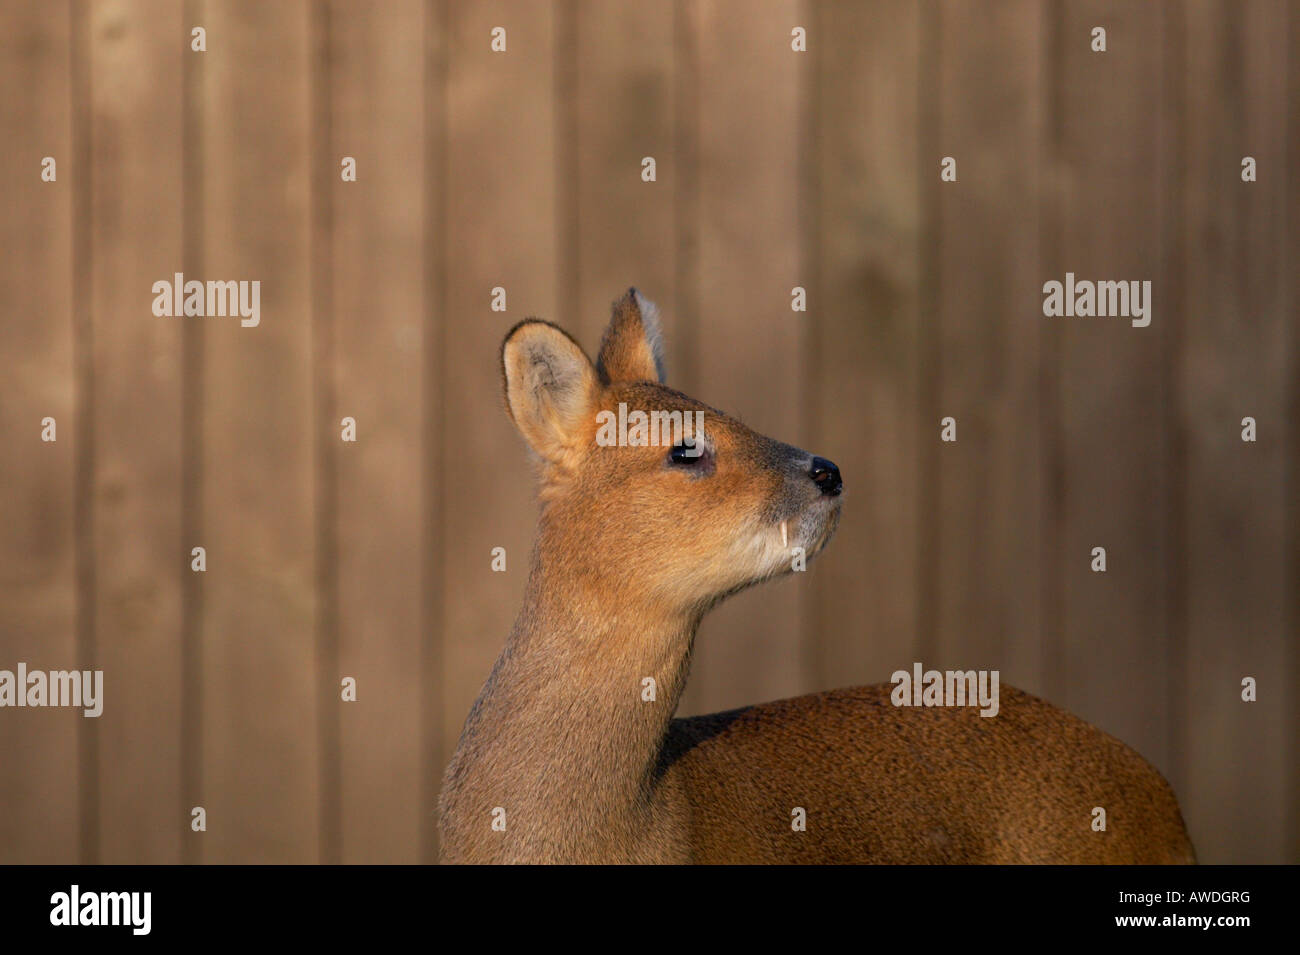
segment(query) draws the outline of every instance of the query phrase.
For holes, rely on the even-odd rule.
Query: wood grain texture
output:
[[[0,666],[103,667],[107,699],[100,721],[62,710],[0,709],[0,861],[410,862],[435,859],[434,809],[442,768],[520,605],[537,510],[527,451],[502,408],[497,352],[505,330],[529,314],[560,322],[594,354],[612,299],[636,284],[663,310],[669,383],[841,466],[847,490],[838,538],[807,573],[740,595],[705,622],[683,711],[696,714],[812,690],[879,682],[909,665],[984,667],[1119,736],[1169,776],[1204,862],[1297,862],[1300,782],[1295,763],[1300,358],[1294,279],[1300,14],[1285,0],[910,2],[527,0],[285,3],[137,0],[37,4],[0,0],[0,155],[0,515]],[[197,280],[261,280],[262,322],[150,315],[151,283],[178,270]],[[1078,278],[1153,281],[1153,322],[1042,317],[1042,282]],[[957,418],[958,442],[939,443],[939,418]],[[208,572],[189,572],[190,547],[207,547]],[[1259,679],[1259,702],[1240,702],[1241,677]],[[358,703],[339,701],[341,677],[358,679]],[[191,806],[208,809],[208,832],[189,831]],[[357,157],[358,182],[338,178],[342,155]],[[43,416],[58,419],[58,442],[39,441]],[[808,312],[790,311],[792,286],[808,289]],[[357,419],[358,443],[339,440],[343,415]],[[1092,546],[1107,547],[1107,573],[1090,571]],[[58,182],[40,182],[44,155],[58,159]],[[207,29],[207,53],[188,49],[194,25]],[[951,155],[959,180],[939,182],[939,159]],[[1258,182],[1240,181],[1244,155],[1258,160]],[[1259,441],[1239,440],[1244,416],[1257,419]],[[1093,27],[1107,28],[1107,52],[1089,49]],[[807,29],[807,53],[790,50],[793,27]],[[507,312],[489,308],[495,286],[507,290]],[[489,48],[496,26],[507,29],[507,52]],[[657,160],[657,182],[639,177],[646,155]]]
[[[1168,546],[1166,401],[1162,370],[1179,319],[1167,306],[1165,183],[1174,155],[1162,69],[1171,36],[1161,6],[1096,2],[1062,10],[1062,51],[1052,68],[1060,72],[1058,113],[1063,185],[1051,210],[1059,243],[1043,264],[1043,280],[1124,280],[1152,281],[1154,312],[1150,327],[1134,328],[1126,318],[1042,318],[1060,356],[1060,426],[1066,484],[1061,509],[1064,522],[1058,568],[1063,577],[1063,681],[1060,704],[1131,745],[1163,771],[1170,766],[1170,702],[1163,664],[1170,640],[1164,569],[1172,558]],[[1092,52],[1090,30],[1100,24],[1107,28],[1107,52]],[[1107,571],[1091,570],[1093,547],[1105,547]]]
[[[933,521],[932,550],[925,558],[925,664],[943,668],[999,668],[1003,679],[1034,694],[1043,691],[1041,576],[1057,566],[1057,555],[1042,553],[1041,523],[1046,481],[1042,443],[1043,417],[1037,394],[1042,335],[1052,333],[1041,315],[1038,225],[1041,198],[1039,134],[1042,127],[1041,76],[1047,64],[1041,46],[1043,4],[1031,0],[993,7],[968,1],[937,6],[934,126],[923,139],[934,150],[920,159],[934,201],[931,228],[934,288],[930,290],[933,319],[923,319],[935,367],[927,383],[929,417],[922,432],[924,480],[937,499],[923,504],[923,520]],[[938,420],[947,415],[957,419],[957,442],[940,443]],[[947,156],[956,160],[957,181],[940,182],[940,160]]]
[[[443,640],[444,673],[440,693],[444,717],[443,751],[449,759],[470,708],[518,613],[528,569],[537,510],[526,448],[504,410],[499,367],[499,345],[510,326],[528,316],[555,316],[557,304],[554,79],[554,8],[544,4],[491,2],[449,10],[448,189],[447,238],[450,260],[443,345],[446,361],[443,416],[445,521],[440,531],[447,607],[440,630],[429,638]],[[491,29],[504,26],[508,48],[502,53],[491,52]],[[491,311],[492,289],[506,289],[507,312]],[[506,572],[491,571],[494,547],[506,548]]]
[[[333,675],[331,705],[342,705],[342,862],[418,862],[420,813],[420,697],[428,691],[416,666],[422,644],[420,590],[423,513],[422,378],[426,305],[422,275],[424,198],[417,174],[423,163],[426,130],[422,121],[424,41],[420,3],[411,0],[396,4],[330,4],[330,154],[314,158],[327,166],[333,235],[329,254],[334,334],[334,419],[322,423],[338,475],[339,672]],[[357,704],[339,704],[339,680],[346,675],[357,679]],[[357,421],[358,443],[340,442],[338,422],[346,414]],[[338,165],[344,155],[358,162],[357,182],[343,183]]]
[[[1297,581],[1287,574],[1285,507],[1288,329],[1295,330],[1295,314],[1285,311],[1287,279],[1295,264],[1285,257],[1285,149],[1296,123],[1286,115],[1287,4],[1270,2],[1241,5],[1208,1],[1186,7],[1186,101],[1213,105],[1189,112],[1181,151],[1185,170],[1183,253],[1187,264],[1177,399],[1188,444],[1186,477],[1187,695],[1176,712],[1186,725],[1186,814],[1204,862],[1276,863],[1287,860],[1275,834],[1283,832],[1288,809],[1286,749],[1259,749],[1252,742],[1285,722],[1288,709],[1287,656],[1286,602]],[[1259,169],[1256,183],[1242,182],[1242,157],[1253,156]],[[1258,702],[1242,702],[1242,678],[1258,681]],[[1242,418],[1256,418],[1258,441],[1242,442]]]
[[[98,722],[99,860],[108,863],[175,863],[181,861],[180,779],[180,672],[181,586],[192,560],[181,536],[182,318],[154,316],[152,286],[180,269],[182,246],[182,159],[181,140],[183,26],[180,8],[160,0],[137,2],[90,9],[92,201],[90,219],[95,451],[92,504],[96,577],[94,617],[97,662],[105,670],[106,706]]]
[[[83,668],[91,663],[78,658],[76,634],[78,607],[75,528],[74,473],[78,459],[72,282],[73,190],[89,170],[74,160],[71,79],[72,22],[68,5],[48,9],[16,1],[0,5],[0,76],[5,90],[27,90],[26,95],[0,97],[0,134],[10,146],[0,152],[0,182],[4,183],[3,213],[0,217],[5,255],[0,256],[0,351],[5,367],[5,398],[0,403],[0,511],[4,516],[0,555],[0,667],[14,672],[21,661],[33,669]],[[78,710],[6,709],[0,712],[0,859],[6,863],[71,863],[80,861],[78,737],[86,720]],[[57,163],[57,182],[41,181],[42,159],[50,155]],[[56,419],[57,442],[41,441],[43,417]]]
[[[803,341],[815,312],[792,311],[792,288],[805,284],[799,253],[799,139],[804,129],[802,83],[805,55],[791,50],[791,28],[802,20],[803,8],[795,2],[700,3],[694,23],[699,45],[698,262],[704,280],[699,290],[694,369],[699,379],[696,396],[768,436],[834,459],[834,451],[811,447],[812,435],[802,433],[804,392]],[[706,619],[697,638],[686,712],[704,712],[793,695],[813,687],[804,671],[806,629],[802,603],[811,586],[805,576],[796,575],[734,597]]]
[[[839,465],[845,480],[845,514],[831,550],[810,570],[813,595],[809,611],[812,627],[811,672],[819,688],[881,682],[919,657],[919,458],[921,441],[937,440],[938,422],[922,420],[922,375],[919,332],[920,314],[922,179],[938,168],[919,157],[919,59],[921,51],[921,8],[913,3],[891,2],[871,5],[815,5],[809,56],[816,56],[814,154],[816,158],[817,280],[807,320],[814,339],[808,379],[810,444]]]
[[[681,363],[675,360],[685,348],[680,317],[674,307],[676,298],[674,244],[676,204],[681,167],[674,128],[673,75],[674,23],[671,5],[619,5],[594,1],[575,6],[572,46],[557,52],[557,70],[568,64],[574,75],[572,114],[575,127],[570,150],[559,149],[577,165],[556,167],[557,187],[573,194],[574,208],[560,210],[558,219],[575,218],[573,269],[561,268],[560,283],[575,283],[574,313],[554,316],[569,328],[593,357],[610,317],[611,303],[633,285],[659,305],[663,322],[669,383],[674,385]],[[648,155],[656,159],[657,177],[653,184],[641,180],[641,160]]]
[[[1289,430],[1286,470],[1283,485],[1288,505],[1284,518],[1287,529],[1286,575],[1289,581],[1300,579],[1300,322],[1290,321],[1288,331],[1288,393],[1286,412]],[[1290,727],[1279,742],[1283,753],[1300,751],[1300,691],[1294,690],[1294,681],[1300,674],[1300,640],[1293,639],[1300,630],[1300,588],[1291,586],[1284,632],[1288,639],[1286,678],[1290,680],[1290,716],[1283,716],[1283,724]],[[1300,254],[1300,190],[1294,184],[1300,180],[1300,137],[1289,133],[1285,152],[1286,184],[1284,188],[1284,249],[1287,261],[1294,262]],[[1290,863],[1300,859],[1300,760],[1291,759],[1287,779],[1289,799],[1288,825],[1279,842],[1279,854]],[[1286,100],[1283,109],[1294,129],[1297,110],[1300,106],[1300,57],[1288,52]],[[1285,280],[1283,315],[1295,317],[1300,306],[1300,286],[1292,269]],[[1300,49],[1300,15],[1289,9],[1287,30],[1288,51]]]
[[[211,4],[204,11],[208,36],[204,81],[204,278],[261,280],[261,323],[247,329],[231,318],[184,319],[203,322],[205,363],[202,423],[205,467],[202,538],[208,554],[202,627],[203,677],[203,794],[209,825],[202,837],[204,862],[318,861],[320,850],[314,506],[314,450],[323,428],[314,418],[310,268],[310,26],[307,6],[251,3]]]

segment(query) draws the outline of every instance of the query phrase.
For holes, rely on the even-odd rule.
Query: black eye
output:
[[[690,439],[687,439],[672,448],[669,455],[669,459],[672,464],[687,467],[697,466],[704,462],[706,455],[706,450],[702,444],[698,444]]]

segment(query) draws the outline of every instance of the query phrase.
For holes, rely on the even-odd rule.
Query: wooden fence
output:
[[[1296,635],[1300,618],[1300,338],[1296,294],[1300,6],[1280,0],[912,2],[908,0],[600,2],[1,1],[0,13],[0,665],[104,670],[104,716],[41,709],[0,709],[0,862],[416,862],[436,859],[435,804],[441,769],[520,602],[536,509],[525,454],[501,407],[496,352],[505,329],[527,314],[559,320],[593,350],[613,297],[635,283],[665,311],[670,383],[841,465],[848,489],[841,534],[809,572],[741,595],[704,624],[687,700],[692,713],[833,686],[884,681],[899,667],[988,667],[1133,744],[1171,779],[1204,862],[1300,862]],[[1152,282],[1152,323],[1044,317],[1042,284],[1066,276]],[[186,278],[261,281],[261,321],[153,315],[153,282]],[[942,417],[957,419],[958,441],[939,441]],[[1240,700],[1245,676],[1258,679],[1258,702]],[[340,441],[342,417],[357,421],[358,441]],[[340,679],[351,676],[359,700],[340,702]],[[940,181],[941,158],[956,159],[956,182]],[[808,311],[791,311],[793,287],[807,289]],[[1095,546],[1107,548],[1107,572],[1090,570]],[[507,572],[489,569],[496,546],[507,548]],[[1257,419],[1258,441],[1240,439],[1245,416]],[[191,571],[193,547],[206,548],[206,572]],[[342,181],[342,157],[356,159],[357,181]]]

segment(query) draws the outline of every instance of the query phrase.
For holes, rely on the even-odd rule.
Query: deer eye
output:
[[[669,454],[669,460],[671,464],[684,467],[697,467],[705,463],[709,453],[702,443],[697,443],[692,439],[687,439],[672,448]]]

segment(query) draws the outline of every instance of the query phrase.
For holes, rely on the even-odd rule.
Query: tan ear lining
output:
[[[508,411],[526,441],[541,457],[554,461],[560,460],[584,439],[588,431],[593,431],[600,387],[595,369],[579,345],[559,327],[544,321],[529,319],[515,326],[503,340],[501,358],[503,382]]]

